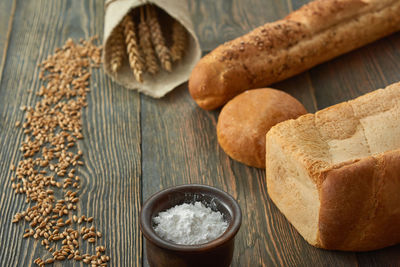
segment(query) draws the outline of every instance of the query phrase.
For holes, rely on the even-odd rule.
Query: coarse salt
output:
[[[214,211],[200,202],[196,202],[193,204],[189,204],[185,203],[171,208],[158,214],[159,215],[153,218],[155,225],[154,230],[162,238],[175,243],[185,245],[191,245],[204,244],[217,238],[224,233],[228,226],[228,222],[224,220],[223,215],[219,211]]]

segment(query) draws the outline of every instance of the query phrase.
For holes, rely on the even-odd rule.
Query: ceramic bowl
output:
[[[234,239],[241,225],[241,211],[239,206],[235,199],[227,193],[219,189],[206,185],[191,184],[177,186],[160,191],[149,198],[143,205],[140,215],[140,226],[143,234],[146,240],[146,250],[148,263],[152,267],[170,266],[177,267],[217,266],[220,267],[229,266],[232,260],[234,248]],[[184,203],[192,203],[196,201],[200,201],[213,210],[221,212],[228,223],[228,228],[220,237],[207,243],[196,245],[180,245],[164,239],[158,236],[154,229],[153,219],[159,212]]]

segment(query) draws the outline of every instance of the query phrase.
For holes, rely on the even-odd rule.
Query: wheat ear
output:
[[[144,7],[140,7],[140,22],[138,26],[139,32],[139,39],[140,45],[144,55],[144,60],[148,72],[154,75],[155,74],[159,71],[159,67],[152,42],[151,39],[151,35],[150,30],[146,22],[144,12]]]
[[[168,48],[165,44],[165,40],[162,34],[161,28],[158,20],[156,12],[152,6],[148,6],[147,11],[147,17],[148,25],[150,29],[152,41],[153,44],[157,55],[160,61],[163,68],[168,71],[171,71],[172,67],[171,65],[171,61],[170,52]]]
[[[188,38],[186,29],[177,21],[174,21],[173,25],[172,34],[172,39],[173,43],[170,50],[172,60],[175,62],[181,60],[185,51],[187,43]]]
[[[143,76],[144,67],[137,40],[135,29],[135,25],[128,13],[123,20],[123,24],[125,40],[129,62],[135,78],[138,82],[142,83],[143,79],[142,74]]]
[[[114,30],[114,31],[110,38],[110,54],[111,58],[110,63],[112,72],[116,73],[120,68],[122,64],[123,58],[125,51],[125,46],[123,32],[122,28],[119,24]]]

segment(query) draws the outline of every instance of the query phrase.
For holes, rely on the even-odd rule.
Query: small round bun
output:
[[[248,90],[229,101],[223,108],[219,116],[217,127],[217,133],[218,141],[223,150],[233,159],[243,163],[247,165],[259,168],[265,168],[265,136],[269,129],[278,123],[290,119],[294,119],[307,112],[303,105],[293,97],[283,91],[267,88]]]

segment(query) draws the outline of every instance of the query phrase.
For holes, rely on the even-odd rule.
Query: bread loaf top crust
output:
[[[400,83],[395,83],[384,89],[380,89],[346,102],[338,104],[312,114],[304,115],[295,120],[291,120],[280,123],[271,128],[268,134],[277,136],[284,142],[283,146],[288,146],[304,162],[313,167],[317,166],[317,172],[326,169],[331,169],[354,160],[380,154],[388,151],[400,149],[400,104]]]

